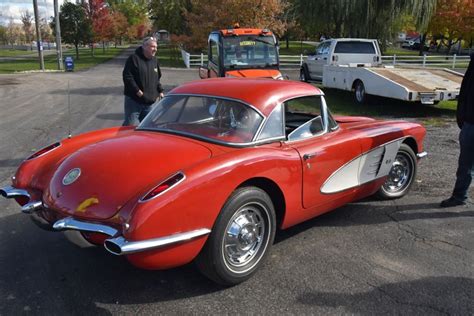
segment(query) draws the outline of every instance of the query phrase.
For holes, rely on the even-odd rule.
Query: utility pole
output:
[[[60,28],[60,23],[58,5],[58,0],[54,0],[54,6],[55,24],[56,42],[56,46],[57,62],[58,70],[63,70],[62,55],[61,37]]]
[[[34,11],[35,19],[35,23],[37,38],[37,46],[40,62],[40,68],[43,72],[45,70],[44,65],[42,42],[39,23],[38,9],[37,0],[33,0]]]

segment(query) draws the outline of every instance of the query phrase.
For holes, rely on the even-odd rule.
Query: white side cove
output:
[[[388,175],[391,168],[395,160],[398,151],[402,143],[402,139],[398,139],[375,148],[364,154],[354,159],[343,166],[330,176],[321,188],[321,192],[326,194],[335,193],[364,184],[371,181],[382,177]]]

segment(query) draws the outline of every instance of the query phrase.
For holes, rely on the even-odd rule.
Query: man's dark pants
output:
[[[474,124],[464,123],[459,136],[460,148],[460,153],[456,175],[457,178],[453,192],[453,196],[456,200],[465,202],[468,198],[468,190],[471,183],[474,169],[473,170],[474,158]]]

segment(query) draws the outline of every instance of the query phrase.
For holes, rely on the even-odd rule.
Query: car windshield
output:
[[[237,101],[204,96],[196,96],[170,95],[165,97],[158,103],[154,107],[139,126],[138,129],[165,131],[211,140],[224,143],[234,143],[238,144],[251,143],[258,130],[263,118],[255,109],[243,103]]]
[[[248,67],[257,68],[262,68],[274,66],[278,65],[276,46],[273,36],[265,36],[250,35],[246,36],[223,37],[224,59],[224,66],[231,69],[234,68],[244,68]]]

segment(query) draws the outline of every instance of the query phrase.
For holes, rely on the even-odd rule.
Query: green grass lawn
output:
[[[302,42],[303,41],[291,41],[289,42],[289,46],[287,49],[286,42],[287,41],[280,41],[279,43],[280,47],[279,52],[280,55],[298,55],[302,54],[306,55],[312,53],[314,53],[315,49],[314,45],[307,44]]]
[[[63,50],[63,57],[70,56],[74,57],[74,70],[81,70],[89,68],[109,60],[120,54],[125,47],[121,47],[115,48],[111,47],[106,49],[105,52],[99,47],[94,50],[94,56],[91,55],[91,50],[88,48],[79,49],[79,59],[76,58],[75,49]],[[36,53],[31,57],[23,58],[15,60],[0,61],[0,73],[9,73],[29,71],[36,70],[40,70],[39,58]],[[44,56],[45,70],[57,70],[56,54]]]
[[[158,56],[159,63],[161,67],[171,67],[184,68],[185,66],[181,56],[181,53],[178,47],[173,45],[164,45],[160,43],[158,47],[157,58]]]
[[[36,53],[37,52],[31,51],[20,50],[10,49],[0,49],[0,57],[12,57],[28,55],[35,55]]]

